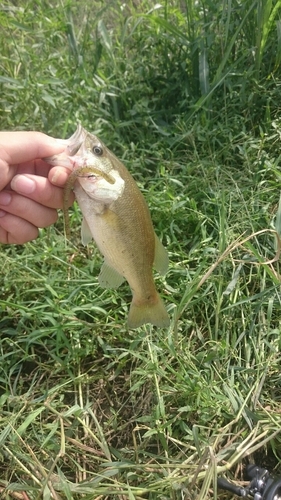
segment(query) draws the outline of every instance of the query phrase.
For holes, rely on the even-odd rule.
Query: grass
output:
[[[81,218],[77,205],[71,209],[71,239],[65,247],[62,216],[56,225],[41,231],[38,239],[23,246],[1,246],[2,269],[0,295],[1,362],[0,369],[0,490],[3,498],[32,499],[188,499],[227,498],[216,486],[217,475],[241,481],[246,463],[254,461],[280,475],[281,442],[280,437],[280,239],[280,83],[280,2],[257,0],[221,3],[165,2],[160,6],[149,1],[96,3],[64,1],[59,2],[25,1],[19,6],[5,0],[0,11],[1,70],[0,74],[2,129],[38,129],[62,138],[71,135],[79,118],[84,127],[98,134],[123,161],[137,180],[150,206],[156,230],[170,253],[170,268],[165,280],[155,276],[172,319],[170,330],[157,330],[148,326],[127,332],[125,324],[131,292],[125,285],[118,290],[100,290],[97,279],[101,258],[94,245],[84,248],[79,241]]]

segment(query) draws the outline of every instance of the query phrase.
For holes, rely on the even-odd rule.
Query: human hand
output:
[[[0,132],[0,243],[8,243],[21,244],[34,239],[38,236],[38,228],[46,227],[57,221],[57,209],[63,207],[63,187],[71,171],[63,167],[52,167],[41,159],[61,152],[66,148],[64,141],[55,139],[39,132]],[[74,197],[73,193],[68,203],[72,204]]]

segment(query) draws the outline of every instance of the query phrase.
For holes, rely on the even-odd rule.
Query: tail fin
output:
[[[146,323],[150,323],[155,326],[164,328],[169,326],[170,322],[170,319],[167,312],[163,302],[159,295],[157,293],[157,300],[153,304],[149,303],[138,305],[133,300],[130,307],[127,324],[130,329],[133,329],[141,326]]]

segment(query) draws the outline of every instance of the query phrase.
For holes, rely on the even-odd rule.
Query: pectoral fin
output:
[[[88,224],[85,218],[83,218],[81,228],[81,237],[82,243],[85,247],[92,239],[93,238]]]
[[[169,259],[167,250],[164,247],[159,239],[155,233],[155,248],[154,265],[155,269],[162,275],[165,275],[168,269],[169,263]]]
[[[111,267],[105,262],[104,262],[101,268],[100,274],[98,279],[99,279],[100,286],[103,288],[117,288],[125,281],[124,277]]]

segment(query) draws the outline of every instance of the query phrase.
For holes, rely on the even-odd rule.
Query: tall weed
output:
[[[27,1],[20,3],[4,1],[0,9],[1,72],[0,77],[1,124],[3,129],[37,129],[64,138],[74,130],[78,119],[90,130],[97,133],[126,164],[138,182],[150,206],[155,228],[170,253],[170,269],[160,284],[171,318],[171,329],[164,331],[145,327],[131,333],[124,326],[131,294],[126,286],[117,291],[99,289],[97,277],[101,259],[94,246],[82,247],[79,240],[81,219],[77,206],[71,209],[72,238],[65,249],[62,222],[40,233],[38,240],[21,247],[1,247],[2,270],[0,294],[0,394],[1,492],[11,499],[20,494],[32,499],[113,498],[222,498],[214,479],[220,474],[241,479],[241,467],[249,458],[278,471],[280,459],[280,274],[278,254],[280,247],[280,118],[280,3],[260,0],[216,2],[168,1],[159,4],[146,0],[135,2],[81,2]]]

